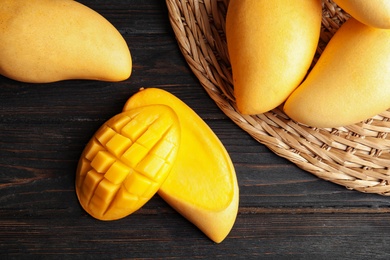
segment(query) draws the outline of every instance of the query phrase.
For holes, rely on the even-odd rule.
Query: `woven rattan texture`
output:
[[[232,78],[225,34],[225,17],[229,0],[166,0],[170,21],[180,48],[188,64],[206,91],[224,113],[260,143],[265,145],[276,154],[289,160],[298,166],[322,179],[362,192],[390,195],[390,110],[384,112],[359,124],[331,129],[325,128],[320,129],[305,126],[291,120],[278,108],[266,113],[253,116],[246,116],[237,112],[233,90]],[[323,15],[321,35],[314,64],[330,39],[340,26],[350,17],[330,0],[323,0]]]

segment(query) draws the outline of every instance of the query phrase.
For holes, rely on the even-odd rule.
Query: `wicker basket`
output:
[[[390,195],[390,110],[384,112],[363,122],[354,125],[336,128],[312,128],[297,123],[291,120],[278,108],[266,113],[253,116],[242,115],[237,111],[233,91],[232,79],[225,35],[225,17],[229,0],[166,0],[171,24],[176,36],[180,49],[191,69],[207,92],[225,114],[260,143],[265,145],[278,155],[285,158],[294,163],[299,167],[325,180],[362,192]],[[323,0],[323,14],[321,35],[314,63],[318,58],[327,43],[339,26],[348,19],[349,15],[342,11],[336,4],[329,0]]]

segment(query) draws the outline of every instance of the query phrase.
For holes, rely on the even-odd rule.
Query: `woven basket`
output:
[[[291,120],[278,108],[266,113],[253,116],[242,115],[237,111],[233,91],[232,78],[225,35],[225,17],[229,0],[166,0],[171,24],[182,53],[193,72],[209,95],[225,114],[260,143],[265,145],[276,154],[287,159],[303,169],[322,179],[362,192],[390,195],[390,109],[376,116],[365,121],[354,125],[336,128],[313,128],[302,125]],[[332,36],[337,30],[350,16],[330,0],[323,0],[323,13],[321,37],[313,63],[315,63]]]

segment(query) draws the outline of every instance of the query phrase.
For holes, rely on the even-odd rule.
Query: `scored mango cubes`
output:
[[[180,127],[178,119],[174,111],[166,105],[151,105],[120,113],[113,117],[100,127],[85,148],[79,161],[76,176],[76,193],[83,208],[93,217],[102,220],[113,220],[122,218],[134,212],[144,205],[158,190],[170,172],[176,158],[180,142]]]

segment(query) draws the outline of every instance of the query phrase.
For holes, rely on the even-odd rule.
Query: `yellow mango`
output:
[[[163,105],[154,105],[134,109],[118,114],[106,122],[94,135],[85,148],[80,158],[76,175],[76,191],[80,204],[92,216],[100,220],[114,220],[122,218],[134,212],[144,205],[158,190],[167,177],[175,161],[180,143],[180,128],[178,118],[172,109]]]
[[[130,77],[132,66],[132,61],[129,49],[124,39],[114,26],[98,13],[87,7],[75,1],[69,0],[2,0],[0,7],[0,74],[18,81],[34,83],[43,83],[71,79],[86,79],[108,81],[121,81]]]
[[[390,29],[390,1],[386,0],[334,0],[334,2],[348,13],[357,20],[365,24],[378,28],[386,29]]]
[[[194,224],[212,240],[217,243],[223,241],[233,227],[238,210],[239,198],[239,190],[234,167],[228,154],[222,143],[208,126],[196,113],[177,97],[163,90],[155,88],[148,88],[140,91],[131,97],[124,106],[124,111],[155,104],[161,104],[170,106],[178,116],[181,128],[181,139],[178,154],[170,174],[160,188],[158,194],[177,211]]]
[[[238,110],[243,114],[260,114],[273,109],[283,103],[295,88],[299,85],[306,75],[316,51],[320,34],[322,10],[321,0],[231,0],[228,9],[226,20],[226,33],[228,50],[231,62],[235,97]]]
[[[390,30],[380,29],[365,25],[351,18],[343,24],[330,41],[316,64],[303,83],[292,94],[287,100],[284,106],[284,111],[290,118],[307,125],[315,127],[334,127],[350,125],[364,120],[384,111],[390,107]]]

